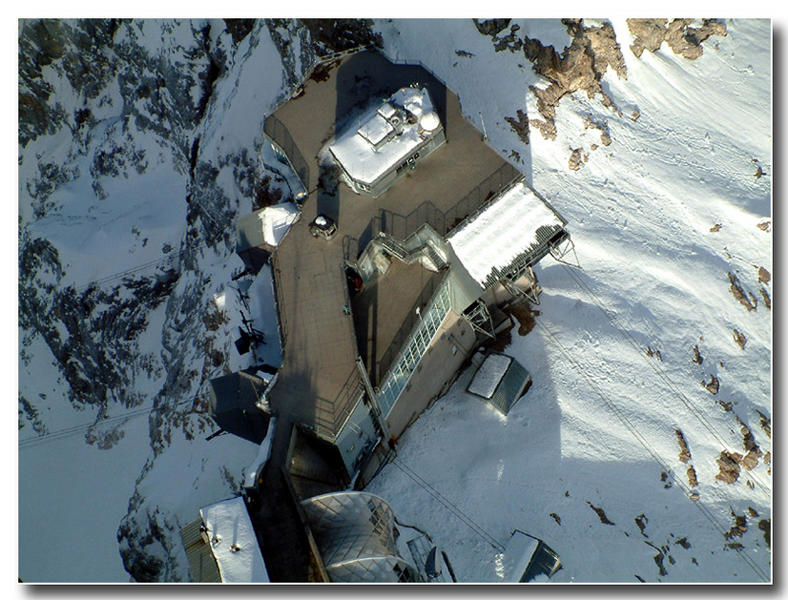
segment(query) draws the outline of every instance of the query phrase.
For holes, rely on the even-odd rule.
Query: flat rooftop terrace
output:
[[[283,340],[283,363],[271,397],[274,409],[330,438],[339,431],[360,393],[355,363],[358,353],[352,316],[346,315],[344,309],[350,303],[344,270],[345,248],[349,245],[359,252],[370,238],[372,220],[385,214],[390,222],[408,223],[404,234],[435,217],[435,210],[450,213],[464,197],[475,194],[486,197],[498,191],[513,168],[483,142],[481,133],[462,116],[458,97],[420,66],[395,65],[376,52],[367,51],[348,57],[305,82],[302,93],[277,110],[273,116],[286,130],[309,168],[308,196],[302,204],[303,214],[272,255]],[[340,125],[371,103],[415,81],[428,89],[445,129],[447,142],[378,198],[357,194],[337,179],[336,171],[320,167],[318,155]],[[311,237],[307,224],[320,212],[336,220],[339,232],[333,240]],[[377,294],[377,313],[390,314],[394,320],[403,302],[398,292]],[[414,268],[412,286],[420,291],[424,286],[421,273]],[[385,327],[395,332],[402,323],[386,323]],[[410,283],[398,276],[398,285],[407,288]],[[428,200],[434,208],[422,210]]]

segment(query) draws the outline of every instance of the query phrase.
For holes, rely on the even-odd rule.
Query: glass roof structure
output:
[[[306,499],[301,502],[308,523],[320,551],[329,578],[334,582],[396,582],[419,581],[418,569],[400,556],[396,544],[394,514],[389,505],[380,497],[364,492],[335,492]]]

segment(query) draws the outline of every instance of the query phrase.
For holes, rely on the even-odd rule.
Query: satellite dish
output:
[[[438,129],[440,126],[440,121],[438,115],[433,111],[429,111],[423,114],[422,114],[419,120],[419,125],[422,130],[426,132],[431,133]]]

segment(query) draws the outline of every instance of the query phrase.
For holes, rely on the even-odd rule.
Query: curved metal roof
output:
[[[301,502],[309,526],[314,536],[330,578],[334,581],[350,582],[357,581],[415,581],[418,577],[416,568],[399,555],[394,532],[394,514],[387,502],[378,496],[365,492],[335,492],[309,498]]]

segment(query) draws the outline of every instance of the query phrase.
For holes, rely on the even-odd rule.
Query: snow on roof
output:
[[[539,540],[518,530],[515,530],[509,540],[504,550],[502,560],[502,572],[498,572],[499,578],[505,582],[518,582],[525,572],[538,546]]]
[[[276,417],[271,417],[265,437],[259,447],[258,453],[255,459],[246,469],[246,477],[245,486],[252,487],[255,485],[257,476],[261,469],[267,462],[271,455],[273,437],[276,425]]]
[[[217,562],[223,582],[235,583],[268,582],[269,578],[244,501],[240,496],[219,502],[200,509],[200,515],[207,528],[213,554]]]
[[[290,225],[298,219],[300,213],[296,205],[290,202],[284,203],[267,207],[258,214],[262,225],[264,241],[273,246],[277,246],[289,229]]]
[[[491,398],[501,380],[504,376],[512,361],[510,357],[500,354],[490,354],[486,358],[477,371],[468,387],[468,391],[488,399]]]
[[[519,255],[538,242],[536,234],[538,229],[543,226],[563,226],[561,219],[529,188],[521,181],[495,200],[480,213],[454,231],[447,238],[458,257],[473,278],[483,286],[494,268],[504,269]]]
[[[381,105],[366,112],[360,120],[361,126],[353,126],[339,136],[328,148],[352,179],[370,185],[396,165],[402,161],[424,143],[426,138],[419,134],[419,118],[431,112],[435,117],[428,117],[428,123],[437,119],[427,88],[418,89],[407,86],[397,91]],[[424,127],[428,134],[440,129],[436,126],[431,129]],[[416,118],[407,119],[411,115]]]
[[[394,126],[383,116],[379,113],[376,114],[357,129],[358,133],[371,144],[376,147],[390,135],[395,133]]]

